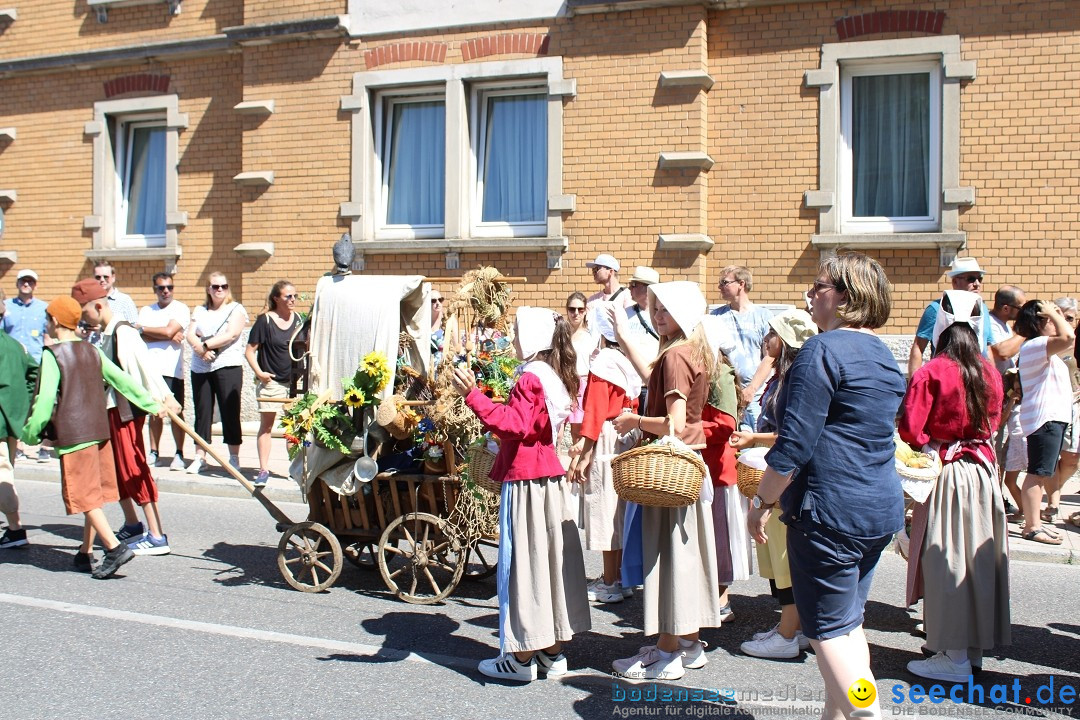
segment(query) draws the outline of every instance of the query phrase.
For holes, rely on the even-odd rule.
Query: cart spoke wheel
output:
[[[463,576],[465,580],[478,580],[488,578],[496,572],[498,557],[498,539],[480,538],[467,547],[465,567]]]
[[[337,537],[324,526],[315,522],[307,521],[290,526],[281,537],[278,549],[278,566],[286,582],[293,588],[306,592],[319,592],[331,587],[340,574],[343,566],[342,549]]]
[[[394,519],[385,529],[381,538],[377,557],[380,572],[388,588],[404,601],[415,604],[431,604],[439,602],[452,593],[460,580],[465,565],[458,560],[463,556],[462,548],[453,528],[443,519],[427,513],[410,513]],[[402,539],[401,547],[394,546],[394,540]]]

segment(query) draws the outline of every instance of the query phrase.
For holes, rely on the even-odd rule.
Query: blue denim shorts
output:
[[[787,542],[794,600],[804,634],[809,638],[823,640],[846,635],[863,623],[863,611],[880,554],[892,542],[892,534],[874,539],[852,538],[825,526],[804,518],[789,526]]]

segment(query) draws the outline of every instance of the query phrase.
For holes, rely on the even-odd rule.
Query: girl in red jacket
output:
[[[540,675],[555,676],[567,673],[567,662],[561,646],[575,634],[591,629],[582,551],[576,525],[568,510],[568,494],[562,465],[555,451],[555,441],[574,404],[579,382],[569,323],[554,312],[543,308],[521,307],[517,312],[514,343],[519,359],[525,361],[520,368],[520,376],[505,405],[496,404],[476,389],[471,371],[456,368],[453,385],[484,425],[502,440],[490,477],[503,483],[500,510],[500,541],[497,581],[498,587],[501,655],[478,664],[480,672],[490,677],[529,682]]]

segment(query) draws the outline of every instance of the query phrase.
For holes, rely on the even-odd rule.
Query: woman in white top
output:
[[[226,275],[214,272],[209,276],[205,303],[195,308],[185,337],[193,350],[191,368],[192,392],[194,403],[196,432],[209,443],[215,402],[220,414],[224,441],[229,448],[231,465],[239,470],[239,447],[242,441],[240,420],[241,392],[243,382],[244,344],[239,340],[249,319],[244,307],[232,299]],[[205,452],[200,447],[187,472],[193,474],[199,473],[206,467]]]
[[[590,360],[599,340],[590,333],[587,320],[586,298],[582,292],[574,292],[566,300],[566,317],[572,332],[571,340],[577,355],[577,371],[579,378],[579,390],[576,403],[568,420],[574,442],[578,441],[581,424],[584,416],[582,407],[584,391],[588,376]]]
[[[1023,305],[1014,324],[1014,331],[1026,339],[1019,352],[1019,375],[1023,396],[1020,407],[1020,427],[1027,440],[1028,468],[1021,494],[1025,522],[1022,535],[1026,539],[1050,545],[1059,545],[1063,542],[1058,532],[1043,526],[1040,511],[1044,488],[1054,477],[1066,430],[1072,419],[1072,390],[1068,370],[1060,356],[1072,351],[1075,333],[1059,308],[1047,301],[1031,300]]]

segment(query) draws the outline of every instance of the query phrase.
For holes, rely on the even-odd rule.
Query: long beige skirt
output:
[[[621,550],[625,509],[625,502],[616,494],[613,484],[610,457],[631,447],[633,443],[619,443],[618,434],[609,420],[602,424],[600,435],[595,446],[588,480],[580,490],[582,527],[585,535],[585,548],[594,551],[608,551]]]
[[[681,508],[642,507],[642,541],[644,584],[644,631],[647,636],[658,633],[685,635],[696,632],[703,627],[719,627],[721,623],[715,541],[711,502],[700,500],[694,504]]]
[[[953,649],[988,650],[1011,642],[1009,578],[1006,517],[997,474],[982,464],[966,460],[946,464],[927,502],[915,506],[913,514],[908,579],[908,599],[910,605],[922,595],[928,648],[936,651]]]
[[[561,479],[545,479],[504,483],[500,513],[506,512],[500,523],[509,525],[510,547],[500,547],[500,564],[499,583],[501,643],[503,652],[521,652],[545,649],[556,643],[569,641],[575,633],[589,631],[591,623],[582,550],[578,532],[570,507],[568,484]],[[502,561],[507,549],[510,556],[509,573],[502,572]]]

